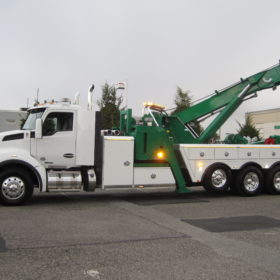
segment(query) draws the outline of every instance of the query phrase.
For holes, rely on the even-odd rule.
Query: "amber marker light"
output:
[[[160,160],[164,160],[166,157],[166,155],[164,151],[160,150],[156,152],[156,159]]]
[[[204,166],[204,162],[200,161],[198,161],[197,164],[198,170],[201,171],[202,171]]]

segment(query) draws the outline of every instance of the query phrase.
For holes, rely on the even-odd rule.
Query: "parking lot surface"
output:
[[[94,193],[63,193],[35,194],[30,202],[25,206],[11,207],[0,206],[0,280],[23,279],[196,279],[280,279],[280,210],[279,212],[280,196],[275,196],[262,194],[256,197],[241,197],[230,194],[216,195],[207,193],[199,186],[190,194],[177,194],[171,189],[158,190],[138,189],[127,191],[98,191]]]

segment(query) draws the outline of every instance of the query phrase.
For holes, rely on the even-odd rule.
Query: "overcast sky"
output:
[[[173,101],[177,86],[190,91],[194,100],[200,98],[237,81],[242,77],[248,76],[278,63],[280,56],[280,15],[280,0],[272,0],[143,0],[139,1],[127,0],[0,0],[0,94],[1,98],[0,109],[14,109],[25,106],[34,102],[37,88],[40,88],[40,99],[60,99],[64,97],[73,97],[78,90],[81,94],[82,103],[85,103],[87,90],[91,83],[95,84],[95,100],[101,97],[101,87],[106,81],[111,84],[125,80],[128,84],[128,104],[133,110],[135,115],[140,115],[143,101],[152,101],[174,108]],[[244,103],[225,126],[223,132],[235,132],[236,120],[243,122],[245,112],[280,107],[280,89],[274,91],[270,90],[259,94],[259,97]]]

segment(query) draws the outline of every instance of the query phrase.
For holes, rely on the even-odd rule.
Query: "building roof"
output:
[[[273,108],[275,109],[270,109],[255,111],[248,112],[245,114],[261,114],[272,113],[276,113],[280,112],[280,108]]]

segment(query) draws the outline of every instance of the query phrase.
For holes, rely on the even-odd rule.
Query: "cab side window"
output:
[[[56,132],[67,131],[72,131],[73,129],[73,113],[65,112],[53,112],[48,115],[45,120],[43,124],[43,136],[49,136],[55,134]]]

